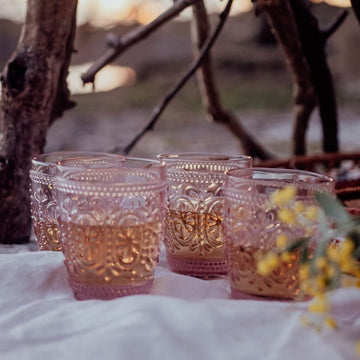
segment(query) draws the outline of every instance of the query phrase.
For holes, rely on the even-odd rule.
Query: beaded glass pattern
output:
[[[167,184],[165,166],[156,161],[125,158],[121,167],[104,166],[70,167],[66,164],[58,165],[58,175],[55,179],[57,194],[61,243],[69,278],[70,285],[77,299],[109,299],[121,296],[148,292],[153,282],[155,268],[157,264],[164,231],[166,192]]]
[[[307,236],[312,236],[316,238],[316,221],[307,228],[298,224],[290,225],[282,223],[278,217],[278,208],[270,206],[270,194],[289,185],[295,186],[296,190],[295,200],[301,201],[305,206],[316,205],[314,194],[321,191],[334,192],[334,183],[332,178],[306,171],[277,169],[253,168],[249,169],[232,170],[227,174],[224,188],[225,196],[224,228],[226,253],[228,261],[232,297],[237,298],[251,298],[264,297],[282,299],[295,299],[299,294],[299,260],[296,254],[288,262],[281,265],[268,276],[260,276],[257,271],[257,259],[276,246],[276,240],[280,234],[284,234],[290,243],[297,238]],[[312,249],[317,245],[313,242]]]
[[[165,236],[165,245],[167,253],[167,260],[171,268],[177,272],[202,277],[210,277],[227,274],[227,266],[224,251],[222,229],[224,199],[223,194],[223,185],[225,173],[230,169],[251,166],[251,158],[246,156],[232,156],[217,154],[207,154],[190,153],[186,154],[172,154],[168,155],[162,154],[157,157],[166,162],[167,170],[167,176],[169,184]]]

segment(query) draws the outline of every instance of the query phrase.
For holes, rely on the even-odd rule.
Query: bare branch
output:
[[[139,26],[125,35],[115,40],[113,36],[110,39],[110,44],[111,48],[106,51],[101,57],[96,60],[93,64],[81,77],[84,84],[94,82],[96,74],[105,66],[111,62],[125,50],[148,36],[165,23],[175,17],[186,8],[190,6],[198,0],[179,0],[174,3],[174,5],[150,23],[144,26]]]
[[[293,79],[294,92],[295,114],[293,133],[293,153],[297,155],[302,155],[306,153],[305,136],[310,116],[316,104],[316,95],[312,83],[310,71],[302,49],[301,42],[293,12],[288,0],[281,1],[273,0],[256,0],[258,8],[265,13],[276,38],[284,53],[288,67]]]
[[[110,47],[116,48],[118,46],[119,38],[116,34],[112,33],[108,33],[110,34],[107,34],[106,39],[107,45]]]
[[[220,21],[210,37],[205,42],[197,58],[193,60],[188,69],[180,79],[168,92],[160,101],[154,110],[150,118],[144,127],[139,131],[131,142],[123,149],[120,147],[116,147],[111,151],[116,152],[122,151],[124,154],[128,154],[142,137],[149,131],[153,129],[160,116],[170,102],[182,88],[185,84],[192,76],[196,71],[217,39],[228,17],[233,0],[228,0],[228,1],[224,10],[220,16]]]
[[[240,140],[245,153],[254,157],[258,157],[261,159],[268,159],[274,157],[268,152],[250,136],[242,125],[235,116],[225,110],[222,106],[213,71],[211,55],[209,51],[197,72],[197,77],[203,104],[208,114],[213,121],[223,124]],[[201,0],[193,5],[194,18],[192,36],[194,44],[194,53],[197,55],[209,35],[210,29],[209,20],[204,2]]]
[[[274,168],[278,167],[285,168],[299,168],[314,171],[316,171],[316,165],[320,164],[324,165],[326,169],[334,168],[335,165],[344,160],[350,160],[356,163],[358,163],[360,159],[360,152],[348,153],[340,152],[338,153],[328,153],[311,155],[303,156],[293,156],[289,158],[285,159],[275,159],[267,160],[255,163],[255,166],[268,167]]]
[[[331,35],[340,27],[345,20],[348,15],[348,11],[346,10],[344,10],[327,29],[322,31],[323,39],[324,42],[326,42]]]
[[[57,93],[55,97],[55,102],[53,106],[52,113],[50,120],[51,125],[57,118],[59,118],[62,116],[64,111],[73,108],[76,104],[74,101],[70,100],[70,92],[67,86],[67,82],[68,70],[70,65],[71,57],[71,53],[75,51],[73,47],[74,46],[74,42],[76,30],[76,17],[77,7],[74,7],[72,17],[72,21],[71,30],[68,37],[66,45],[67,49],[66,51],[68,55],[62,65],[61,72],[59,78],[59,85],[57,89]]]

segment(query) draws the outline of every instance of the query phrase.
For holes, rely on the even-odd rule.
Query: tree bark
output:
[[[0,119],[0,243],[21,243],[29,240],[31,227],[30,217],[29,188],[29,170],[31,166],[31,157],[42,152],[45,144],[47,128],[55,118],[61,116],[63,111],[75,105],[69,99],[69,92],[66,85],[66,78],[73,46],[76,23],[76,14],[77,0],[52,1],[46,0],[28,0],[25,23],[16,50],[6,64],[1,78],[2,86]]]
[[[316,95],[312,84],[312,80],[309,67],[305,58],[303,51],[295,17],[289,4],[293,1],[283,0],[256,0],[258,11],[265,12],[270,25],[278,42],[284,53],[293,81],[295,113],[293,131],[292,137],[293,141],[293,149],[292,153],[296,155],[304,155],[306,152],[306,129],[307,131],[310,116],[316,104]]]
[[[299,31],[303,52],[309,66],[311,75],[312,83],[315,89],[317,95],[323,135],[322,147],[324,152],[337,152],[339,148],[338,141],[338,125],[337,106],[334,86],[330,69],[327,63],[327,57],[325,48],[328,35],[320,31],[317,20],[312,14],[309,7],[310,3],[306,0],[292,0],[289,1],[296,19]]]

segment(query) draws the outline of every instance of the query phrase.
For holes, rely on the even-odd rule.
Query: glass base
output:
[[[246,293],[240,291],[232,287],[231,288],[231,295],[233,299],[253,300],[272,301],[281,301],[288,302],[286,301],[296,302],[307,301],[311,299],[311,297],[306,295],[298,295],[294,298],[279,297],[279,298],[275,297],[259,296]]]
[[[87,300],[91,299],[108,300],[124,296],[140,294],[147,294],[150,290],[154,281],[154,279],[148,280],[144,283],[140,285],[120,285],[116,286],[106,285],[90,285],[75,281],[76,280],[69,279],[69,285],[73,291],[74,295],[77,300]]]
[[[220,277],[226,275],[228,271],[226,260],[193,259],[185,259],[174,257],[170,255],[167,255],[167,261],[169,265],[173,271],[179,273],[196,277],[207,278],[207,279]]]

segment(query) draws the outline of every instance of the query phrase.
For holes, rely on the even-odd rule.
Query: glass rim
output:
[[[68,165],[56,165],[57,172],[55,176],[55,182],[60,183],[67,184],[74,187],[78,186],[82,187],[84,185],[94,188],[112,188],[119,192],[122,189],[137,188],[140,192],[142,188],[152,187],[167,184],[166,175],[166,167],[165,163],[158,160],[134,157],[122,157],[121,161],[117,161],[116,163],[125,163],[124,167],[114,167],[113,169],[120,173],[138,178],[145,178],[151,174],[153,174],[154,178],[147,178],[145,182],[130,181],[126,182],[117,180],[106,182],[96,180],[94,181],[86,181],[88,180],[81,181],[66,177],[65,173],[76,174],[85,170],[91,170],[91,164],[67,166]],[[135,166],[131,167],[126,167],[126,161],[130,161],[135,162]],[[100,166],[92,168],[95,170],[110,169],[105,165],[104,167]],[[110,158],[110,164],[114,161],[119,159]],[[140,165],[136,166],[136,162],[142,163]]]
[[[227,154],[217,153],[195,152],[180,152],[178,153],[161,153],[157,155],[157,159],[167,162],[184,162],[188,161],[207,162],[225,162],[237,160],[248,160],[251,164],[252,159],[249,155],[241,155]]]
[[[249,178],[244,178],[238,175],[244,174],[247,172],[257,173],[274,174],[278,174],[289,175],[289,179],[291,175],[298,175],[306,177],[315,180],[307,182],[310,184],[335,184],[335,179],[330,176],[323,174],[318,173],[305,170],[295,169],[277,168],[255,167],[250,167],[248,168],[237,168],[231,169],[227,172],[226,176],[231,179],[235,179],[240,181],[243,180],[249,181]],[[260,182],[266,181],[283,180],[281,179],[261,177],[257,178],[251,178],[251,181],[262,181]],[[316,182],[316,180],[320,180],[320,182]]]
[[[127,169],[126,164],[128,161],[142,163],[145,165],[143,166],[127,168],[129,169],[137,169],[135,168],[143,169],[152,168],[150,169],[159,168],[165,168],[165,164],[161,161],[156,159],[143,158],[137,157],[129,157],[120,155],[116,155],[114,156],[104,157],[111,162],[117,162],[117,160],[123,160],[120,162],[125,164],[125,166],[124,167],[119,169]],[[70,170],[83,169],[87,167],[92,164],[76,165],[69,165],[63,164],[59,163],[61,164],[55,164],[58,169],[65,170]],[[64,159],[65,161],[68,159]]]
[[[84,157],[88,155],[90,156],[102,156],[110,158],[125,158],[122,155],[103,152],[85,151],[79,151],[75,150],[73,151],[57,151],[39,154],[40,155],[33,156],[31,160],[33,165],[42,166],[57,166],[56,162],[68,159],[72,159],[66,155],[75,155],[72,157]],[[45,158],[50,156],[54,156],[54,157],[58,156],[59,158],[63,157],[64,158],[53,161],[45,161]]]

